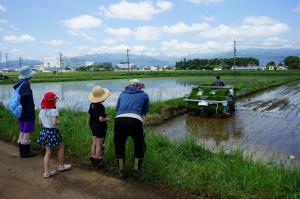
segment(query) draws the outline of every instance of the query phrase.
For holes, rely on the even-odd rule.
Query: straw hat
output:
[[[29,66],[23,66],[22,68],[21,66],[20,72],[19,79],[27,79],[32,77],[36,72],[32,70]]]
[[[89,94],[88,99],[91,103],[97,103],[101,102],[105,100],[109,97],[110,93],[109,89],[103,88],[100,86],[96,86],[91,90],[93,91]]]

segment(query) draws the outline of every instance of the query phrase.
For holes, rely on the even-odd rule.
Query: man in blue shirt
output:
[[[142,167],[144,155],[146,148],[146,144],[144,138],[144,127],[145,117],[148,112],[149,108],[149,96],[141,89],[144,88],[144,84],[137,79],[130,80],[128,85],[125,89],[120,95],[118,99],[116,110],[117,111],[114,128],[114,135],[115,151],[117,160],[119,177],[123,178],[127,176],[124,170],[125,147],[128,136],[131,136],[134,142],[135,154],[134,170],[134,174],[137,177],[142,174]]]
[[[212,86],[225,86],[224,82],[220,80],[220,76],[218,76],[220,75],[216,76],[216,80],[214,82]]]

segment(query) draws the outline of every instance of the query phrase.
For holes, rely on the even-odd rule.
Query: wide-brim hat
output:
[[[29,66],[23,66],[22,68],[21,66],[20,72],[19,79],[27,79],[32,77],[36,72],[32,70]]]
[[[88,98],[89,102],[94,103],[98,103],[103,101],[107,99],[110,95],[110,91],[106,88],[104,88],[100,86],[96,86],[91,90],[93,91],[89,94]]]

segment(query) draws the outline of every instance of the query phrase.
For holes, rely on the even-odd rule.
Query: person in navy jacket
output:
[[[120,95],[118,99],[116,110],[117,111],[115,120],[114,131],[114,138],[116,158],[117,158],[118,173],[121,178],[127,177],[124,169],[125,147],[127,138],[131,136],[134,142],[135,155],[135,159],[134,164],[133,173],[138,176],[142,175],[142,168],[143,160],[146,148],[146,145],[144,137],[144,127],[145,117],[148,112],[149,108],[149,97],[142,89],[144,88],[144,84],[137,79],[130,80],[128,85],[125,89]]]

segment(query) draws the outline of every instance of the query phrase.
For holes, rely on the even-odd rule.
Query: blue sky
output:
[[[56,56],[59,51],[68,56],[74,56],[98,53],[124,53],[127,48],[131,49],[131,53],[154,56],[173,56],[186,55],[194,53],[206,53],[231,51],[234,39],[238,41],[238,48],[300,48],[300,1],[294,0],[190,0],[177,0],[173,1],[167,0],[140,0],[136,1],[114,0],[50,0],[0,0],[0,50],[3,54],[7,52],[12,59],[21,56],[25,58],[40,58]]]

